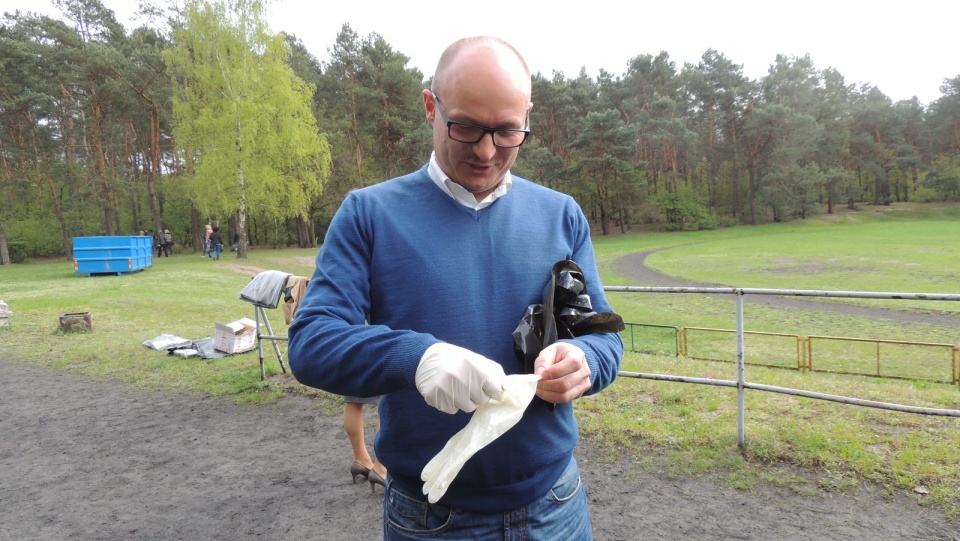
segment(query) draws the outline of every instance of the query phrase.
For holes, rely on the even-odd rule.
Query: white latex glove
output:
[[[524,374],[507,376],[504,381],[502,398],[491,400],[477,408],[467,425],[450,439],[441,451],[427,463],[422,472],[421,477],[424,482],[423,491],[430,503],[436,503],[444,494],[467,460],[484,447],[492,442],[516,424],[536,393],[539,375]]]
[[[417,388],[428,404],[446,413],[452,414],[460,410],[471,412],[492,398],[499,399],[503,392],[502,381],[507,377],[498,363],[466,349],[446,343],[438,342],[427,349],[421,359],[416,372],[415,379]]]

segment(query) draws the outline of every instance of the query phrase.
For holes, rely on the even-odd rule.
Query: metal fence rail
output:
[[[630,351],[655,354],[663,354],[669,351],[675,356],[681,356],[682,348],[679,327],[667,325],[644,324],[625,322],[625,329],[621,334]],[[648,329],[652,329],[664,331],[668,329],[673,333],[667,350],[667,341],[661,336],[651,337],[652,332],[643,332]],[[638,338],[639,334],[643,334],[643,338]]]
[[[744,361],[748,365],[791,370],[830,373],[916,381],[922,380],[940,384],[954,384],[960,386],[960,345],[955,344],[833,336],[803,335],[770,332],[744,331],[745,337],[767,338],[766,347],[750,348],[763,351]],[[708,339],[705,346],[702,341],[693,341],[690,337],[702,334],[737,334],[735,329],[675,326],[638,323],[625,323],[626,327],[622,334],[627,351],[663,355],[671,353],[678,357],[726,363],[736,363],[729,344],[717,344],[715,339]],[[858,345],[870,346],[868,355],[873,358],[870,362],[850,360],[851,352],[845,351],[841,356],[836,349]],[[892,356],[888,350],[899,350],[899,357],[910,356],[910,365],[888,361]],[[668,340],[664,335],[668,328],[672,332]],[[771,343],[788,342],[772,348]],[[751,341],[754,347],[759,341]],[[860,347],[861,354],[867,349]]]
[[[743,296],[748,295],[761,295],[829,297],[946,301],[960,301],[960,294],[939,294],[883,292],[831,291],[745,288],[670,287],[604,286],[604,290],[610,292],[645,293],[727,294],[736,296],[737,344],[737,380],[720,380],[660,374],[649,374],[634,372],[621,372],[619,376],[699,384],[732,387],[737,388],[737,442],[742,451],[745,447],[745,390],[749,389],[786,394],[859,406],[928,415],[960,417],[960,410],[915,407],[904,405],[865,400],[789,388],[747,382],[745,376],[744,317]],[[956,377],[956,361],[954,361],[954,377]]]
[[[783,364],[764,363],[754,361],[747,364],[772,368],[778,368],[798,370],[803,370],[804,366],[804,357],[802,344],[803,340],[801,336],[794,334],[777,333],[754,331],[744,331],[744,335],[791,338],[793,340],[795,352],[792,361],[792,366],[787,366]],[[680,356],[692,359],[718,361],[726,361],[726,359],[720,359],[713,357],[703,357],[690,353],[689,338],[691,331],[698,331],[718,333],[736,333],[736,330],[695,327],[679,327],[681,347]]]
[[[910,380],[925,380],[937,383],[960,384],[960,369],[958,365],[960,346],[953,344],[874,339],[863,339],[842,337],[810,335],[806,337],[806,371],[871,376],[895,379]],[[916,349],[940,351],[947,356],[949,363],[949,379],[945,378],[946,371],[942,372],[943,376],[939,378],[925,377],[919,374],[909,375],[896,375],[882,369],[882,345],[888,349],[900,346]],[[847,369],[833,369],[814,365],[814,342],[856,342],[870,344],[874,347],[875,360],[871,371]]]

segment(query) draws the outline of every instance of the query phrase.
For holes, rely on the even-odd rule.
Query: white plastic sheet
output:
[[[176,335],[168,334],[162,334],[154,338],[143,342],[142,345],[160,351],[187,347],[193,344],[191,340]]]
[[[490,400],[476,409],[467,425],[450,439],[439,453],[427,463],[422,472],[421,478],[424,482],[423,491],[430,503],[436,503],[445,493],[467,460],[484,447],[495,440],[516,424],[522,417],[523,413],[535,395],[540,376],[531,374],[507,376],[503,381],[504,392],[501,400]]]

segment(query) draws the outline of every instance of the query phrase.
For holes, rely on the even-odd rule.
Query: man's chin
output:
[[[500,180],[488,175],[467,174],[460,177],[463,179],[459,184],[468,191],[472,193],[485,192],[493,189],[499,184]]]

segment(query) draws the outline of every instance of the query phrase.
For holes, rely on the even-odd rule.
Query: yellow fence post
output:
[[[953,367],[954,365],[953,374],[954,380],[960,387],[960,346],[956,345],[953,348]]]
[[[798,368],[801,372],[806,372],[807,368],[806,363],[806,353],[808,338],[805,336],[798,336],[797,341],[797,346]]]
[[[686,328],[681,326],[677,328],[678,352],[678,356],[686,358],[687,354],[687,337]]]

